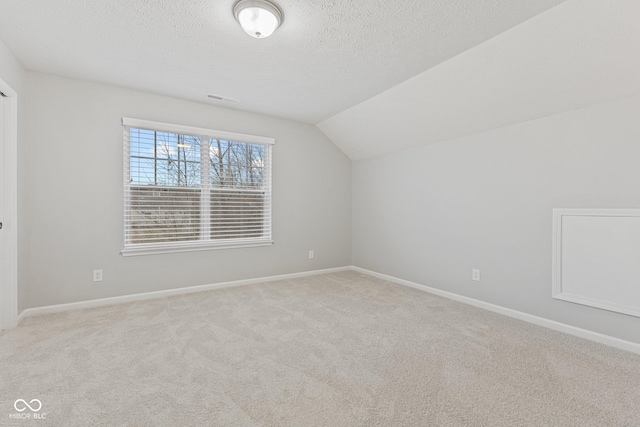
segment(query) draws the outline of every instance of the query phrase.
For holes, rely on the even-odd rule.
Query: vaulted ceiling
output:
[[[476,133],[618,98],[640,94],[640,0],[569,0],[479,45],[322,122],[317,126],[353,160],[367,158]]]
[[[315,124],[353,159],[360,159],[538,117],[614,97],[630,95],[640,89],[638,48],[640,40],[636,22],[640,12],[637,0],[487,0],[480,1],[418,0],[276,0],[286,14],[283,25],[269,39],[252,39],[240,29],[231,12],[235,0],[0,0],[0,38],[28,70],[105,83]],[[207,99],[209,93],[236,99],[237,103]]]

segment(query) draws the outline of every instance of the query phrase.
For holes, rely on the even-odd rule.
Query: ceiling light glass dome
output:
[[[235,18],[240,24],[244,31],[251,36],[257,38],[265,38],[271,35],[281,24],[283,20],[283,14],[279,7],[274,3],[268,0],[240,0],[235,5],[233,10]]]

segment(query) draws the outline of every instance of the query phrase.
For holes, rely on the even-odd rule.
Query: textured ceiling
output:
[[[245,35],[231,14],[233,0],[0,0],[0,37],[27,69],[159,93],[182,98],[277,116],[314,124],[320,122],[477,45],[557,4],[563,0],[326,0],[277,0],[286,15],[282,27],[269,39],[257,40]],[[206,99],[207,92],[239,100],[234,104]]]
[[[475,133],[617,98],[640,94],[640,0],[569,0],[471,49],[319,124],[319,128],[351,158],[355,160],[381,155],[423,144],[436,142]]]

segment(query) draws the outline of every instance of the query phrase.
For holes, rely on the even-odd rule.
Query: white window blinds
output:
[[[124,138],[124,255],[135,255],[229,247],[264,245],[272,243],[271,228],[271,148],[274,140],[270,138],[124,118]]]

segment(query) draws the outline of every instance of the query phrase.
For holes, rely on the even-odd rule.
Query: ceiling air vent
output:
[[[212,99],[216,101],[219,101],[233,103],[238,103],[238,100],[231,98],[219,95],[213,94],[207,94],[207,98]]]

